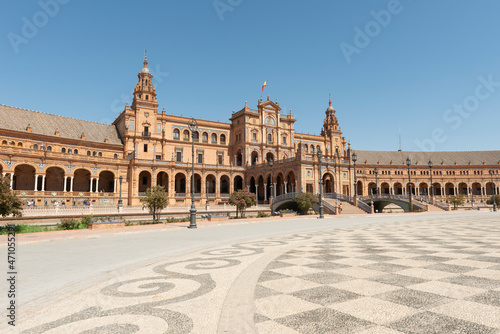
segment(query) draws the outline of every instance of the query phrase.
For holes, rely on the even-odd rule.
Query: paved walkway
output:
[[[150,251],[156,251],[154,235],[190,238],[202,247],[168,255],[166,250],[146,263],[111,270],[88,286],[60,288],[53,298],[46,294],[30,300],[19,310],[20,324],[13,333],[302,333],[500,333],[500,216],[491,213],[433,215],[429,214],[350,217],[335,217],[323,219],[298,219],[260,221],[253,224],[213,226],[196,230],[176,229],[117,234],[96,239],[80,239],[34,243],[24,246],[40,251],[53,250],[81,243],[92,246],[96,240],[111,246],[122,247],[114,238],[138,242],[146,238],[150,245]],[[207,237],[219,240],[218,245],[208,245]],[[81,265],[85,252],[74,258]]]

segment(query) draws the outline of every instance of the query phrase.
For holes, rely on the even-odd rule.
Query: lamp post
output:
[[[432,170],[433,164],[431,160],[429,160],[428,165],[430,169],[430,182],[429,195],[431,198],[431,202],[433,199],[434,195],[433,180],[432,175]]]
[[[322,219],[324,218],[324,210],[322,202],[323,196],[323,181],[321,171],[321,165],[322,153],[321,149],[318,149],[317,152],[318,161],[319,169],[319,195],[319,218]]]
[[[209,184],[210,184],[207,180],[206,185],[206,198],[207,196],[206,207],[208,208],[210,204],[209,201]]]
[[[123,176],[120,176],[119,179],[120,191],[119,195],[118,208],[119,213],[123,207],[122,194],[122,188]]]
[[[352,160],[354,164],[354,196],[356,199],[357,195],[357,179],[356,168],[357,154],[355,153],[353,153],[352,158]]]
[[[493,204],[493,211],[497,211],[496,201],[496,197],[495,184],[493,182],[493,178],[494,172],[491,168],[489,171],[489,173],[491,176],[492,187],[492,191],[493,197],[492,196]]]
[[[376,187],[375,192],[376,190],[376,195],[380,194],[379,193],[378,188],[378,168],[375,168],[373,172],[374,172],[376,180]]]
[[[408,175],[409,181],[408,185],[409,195],[409,212],[412,212],[412,193],[411,178],[411,174],[410,169],[411,161],[409,157],[406,159],[406,163],[408,167]]]
[[[192,117],[188,123],[188,127],[191,132],[192,140],[192,169],[191,192],[191,200],[192,202],[190,210],[190,224],[188,228],[194,229],[197,228],[196,221],[196,212],[194,192],[195,183],[194,168],[195,162],[194,157],[195,159],[194,150],[194,131],[198,128],[197,123],[195,119],[193,118]]]
[[[272,157],[269,157],[268,160],[268,165],[270,168],[271,175],[270,182],[270,193],[269,200],[270,204],[272,204],[273,194],[273,168],[274,162]]]

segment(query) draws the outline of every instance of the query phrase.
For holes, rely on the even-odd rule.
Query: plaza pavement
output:
[[[187,230],[182,224],[112,232],[71,234],[48,234],[19,238],[19,294],[18,327],[7,328],[5,319],[0,325],[1,333],[333,333],[500,333],[500,216],[495,213],[470,213],[328,216],[323,221],[311,217],[301,218],[253,220],[205,225],[196,230]]]

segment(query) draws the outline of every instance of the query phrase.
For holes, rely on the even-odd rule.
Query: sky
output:
[[[256,109],[258,98],[268,96],[261,86],[267,79],[270,98],[279,102],[283,114],[291,111],[296,119],[295,130],[302,133],[320,134],[330,93],[343,134],[354,149],[422,151],[498,150],[500,117],[500,19],[500,2],[496,0],[465,1],[461,0],[363,0],[355,1],[233,0],[149,1],[127,0],[115,1],[41,0],[37,1],[2,1],[0,5],[0,104],[109,124],[117,117],[132,94],[146,49],[161,111],[164,104],[166,113],[225,122],[248,101],[250,108]]]

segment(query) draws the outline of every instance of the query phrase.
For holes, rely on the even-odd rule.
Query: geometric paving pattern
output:
[[[374,227],[350,230],[342,230],[289,251],[274,259],[262,274],[255,290],[255,312],[254,319],[259,333],[500,333],[500,222],[495,226],[480,226],[472,227],[465,222],[458,223],[451,229],[445,225],[436,226],[430,231],[414,226],[401,226],[387,230]]]
[[[325,219],[324,224],[332,224],[330,229],[243,241],[179,255],[133,270],[118,274],[112,279],[102,281],[94,286],[51,303],[31,314],[20,312],[19,327],[3,329],[0,325],[0,333],[49,334],[160,333],[364,333],[500,333],[500,220],[496,214],[466,217],[447,215],[434,219],[421,214],[410,220],[336,228],[337,218]],[[203,228],[192,232],[202,234]]]

